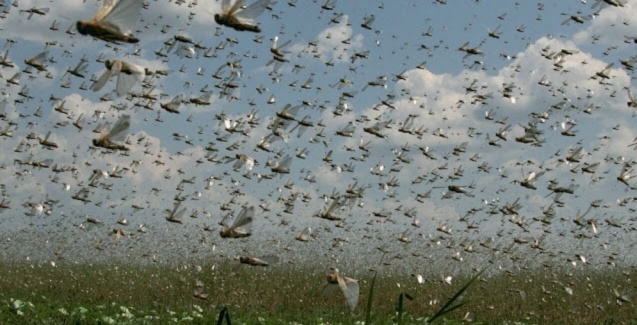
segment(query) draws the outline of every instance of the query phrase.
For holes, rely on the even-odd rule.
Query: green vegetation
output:
[[[251,267],[228,262],[224,265],[198,267],[187,265],[170,267],[106,265],[53,265],[3,264],[0,268],[0,324],[165,324],[170,323],[217,324],[221,310],[226,307],[232,324],[363,324],[367,316],[370,324],[426,324],[431,321],[454,324],[470,321],[476,323],[548,323],[579,324],[628,323],[637,318],[637,311],[630,300],[636,278],[631,272],[610,270],[600,272],[585,270],[555,271],[542,270],[494,273],[493,269],[481,274],[473,270],[471,277],[456,276],[449,285],[437,277],[426,277],[427,281],[421,285],[412,277],[387,273],[386,268],[371,272],[346,274],[360,280],[361,292],[368,292],[369,309],[360,302],[353,313],[349,311],[343,296],[336,291],[326,296],[319,295],[325,280],[325,273],[283,265],[268,267]]]

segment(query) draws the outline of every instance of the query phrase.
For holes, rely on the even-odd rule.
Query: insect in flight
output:
[[[358,280],[342,276],[337,269],[334,268],[334,273],[327,275],[327,282],[324,287],[322,292],[322,296],[326,295],[333,291],[337,287],[339,287],[345,297],[350,310],[354,310],[357,304],[359,296],[359,285]]]
[[[138,43],[140,39],[130,34],[135,23],[143,5],[143,1],[139,0],[103,0],[102,4],[97,10],[92,20],[81,20],[76,23],[76,27],[80,34],[85,35],[90,35],[96,38],[109,42],[117,43],[121,42],[130,43]]]
[[[251,236],[250,230],[254,216],[254,205],[249,207],[243,207],[233,224],[229,227],[225,229],[220,232],[220,236],[223,238],[240,238],[247,237]]]
[[[222,12],[214,15],[215,22],[221,25],[229,27],[239,31],[249,31],[258,33],[262,30],[254,24],[253,20],[263,12],[266,8],[270,4],[271,0],[260,0],[247,7],[243,8],[245,4],[245,0],[238,0],[230,7],[230,0],[222,0]]]
[[[310,227],[307,227],[303,229],[301,233],[298,234],[298,235],[294,238],[299,241],[306,242],[310,240],[310,237],[312,233],[312,231]]]
[[[246,256],[239,256],[238,258],[240,262],[240,263],[255,266],[268,266],[275,263],[279,260],[278,256],[269,255],[271,256],[267,256],[260,258],[258,258]]]
[[[130,126],[130,115],[122,115],[120,118],[110,130],[104,133],[98,138],[93,140],[93,145],[99,147],[108,149],[121,150],[130,150],[126,146],[115,143],[124,140],[126,133]]]
[[[145,75],[152,73],[141,66],[120,60],[106,60],[105,65],[107,69],[106,70],[95,83],[92,88],[93,91],[100,91],[103,87],[112,76],[117,76],[116,92],[118,96],[122,96],[129,92],[133,87],[143,79]]]
[[[186,208],[181,208],[183,209],[179,210],[180,204],[179,200],[175,205],[172,211],[171,211],[169,215],[166,219],[171,222],[175,223],[182,224],[182,217],[184,214],[186,210]]]

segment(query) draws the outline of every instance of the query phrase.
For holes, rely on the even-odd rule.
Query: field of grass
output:
[[[253,267],[230,262],[220,265],[191,266],[133,266],[97,264],[84,265],[5,263],[0,266],[0,324],[164,324],[173,323],[216,324],[219,311],[226,306],[233,324],[360,324],[364,323],[368,294],[373,272],[343,273],[360,281],[360,297],[356,309],[351,313],[338,289],[325,296],[321,295],[327,270],[312,270],[280,264],[272,267]],[[456,302],[465,304],[435,322],[439,323],[560,324],[617,324],[637,322],[637,310],[631,301],[637,279],[632,272],[612,269],[601,271],[576,269],[551,272],[539,269],[514,272],[487,270]],[[425,283],[419,284],[412,276],[391,274],[381,268],[376,279],[371,312],[371,324],[392,324],[398,322],[396,310],[399,295],[404,292],[414,299],[404,299],[404,324],[425,324],[464,284],[469,278],[456,276],[449,285],[435,276],[427,277]]]

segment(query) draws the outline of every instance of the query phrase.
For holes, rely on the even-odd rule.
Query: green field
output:
[[[0,324],[168,324],[173,323],[216,324],[220,309],[227,306],[233,324],[363,324],[370,286],[374,272],[366,271],[346,275],[360,280],[360,297],[356,309],[351,313],[338,289],[325,296],[321,294],[328,270],[310,270],[281,264],[270,267],[255,267],[229,262],[222,265],[176,266],[69,265],[6,263],[0,267]],[[439,319],[435,323],[562,324],[613,324],[636,323],[637,310],[631,301],[637,279],[631,271],[613,269],[598,271],[577,269],[554,271],[540,269],[515,272],[486,271],[455,303],[465,303],[459,308]],[[469,279],[457,277],[449,285],[436,276],[425,276],[426,282],[420,285],[413,277],[392,274],[380,268],[376,281],[371,310],[371,324],[393,324],[398,322],[396,308],[400,293],[408,293],[414,300],[404,299],[404,324],[425,324]],[[198,282],[200,298],[194,297]]]

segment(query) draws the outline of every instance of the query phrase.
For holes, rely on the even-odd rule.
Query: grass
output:
[[[412,277],[388,273],[382,269],[377,272],[351,273],[345,275],[360,279],[361,293],[368,292],[367,302],[363,294],[355,311],[350,312],[340,292],[336,291],[328,296],[320,296],[326,272],[282,265],[267,268],[245,266],[229,262],[215,267],[174,266],[70,265],[33,265],[18,263],[0,264],[0,324],[43,324],[158,324],[175,323],[216,324],[221,310],[225,307],[233,324],[363,324],[366,318],[369,324],[425,324],[434,319],[438,312],[445,311],[435,322],[454,324],[464,322],[490,323],[615,324],[630,323],[637,318],[637,311],[632,302],[620,301],[614,291],[630,299],[637,280],[632,273],[613,269],[602,271],[586,270],[495,272],[482,274],[479,279],[457,276],[450,285],[430,276],[424,284],[418,284]],[[193,296],[197,280],[204,284],[200,292],[209,296],[206,301]],[[414,300],[404,301],[407,291]]]

